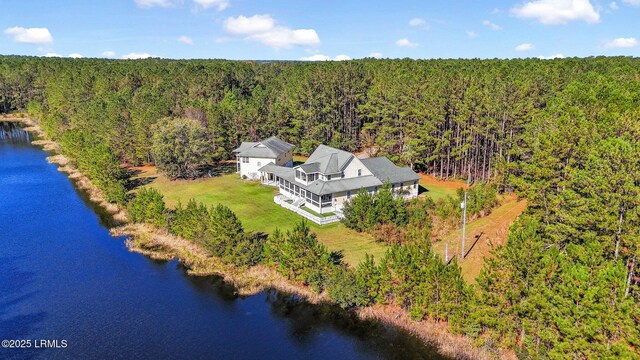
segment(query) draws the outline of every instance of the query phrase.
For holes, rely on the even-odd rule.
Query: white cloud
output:
[[[194,44],[193,40],[190,37],[186,36],[183,35],[178,38],[178,41],[185,44],[192,45]]]
[[[609,5],[609,7],[613,10],[618,10],[619,8],[618,4],[614,1],[612,1]]]
[[[135,0],[135,3],[140,7],[144,8],[157,7],[155,6],[162,7],[168,7],[173,6],[173,4],[171,0]]]
[[[478,35],[475,31],[471,31],[470,30],[466,31],[466,33],[469,38],[474,38],[478,37]]]
[[[538,56],[538,59],[545,60],[560,59],[564,58],[564,55],[562,54],[554,54],[556,55],[546,56]]]
[[[270,15],[266,14],[264,15],[254,15],[250,17],[240,16],[227,18],[224,23],[224,26],[227,32],[238,35],[250,35],[268,32],[275,28],[275,20]]]
[[[419,18],[414,18],[410,20],[409,23],[410,26],[419,26],[427,24],[425,23],[427,22],[423,19]]]
[[[383,57],[383,54],[380,52],[373,52],[369,54],[369,57],[378,59]]]
[[[13,36],[13,41],[20,43],[32,44],[41,45],[47,45],[52,43],[53,39],[48,29],[46,28],[27,28],[15,26],[4,30],[5,34]]]
[[[206,9],[214,6],[216,7],[218,11],[222,11],[229,7],[229,1],[227,0],[193,0],[195,3]]]
[[[353,59],[350,56],[342,54],[338,55],[334,58],[332,58],[326,55],[320,54],[317,54],[306,57],[303,57],[299,60],[306,61],[345,61]]]
[[[60,54],[56,53],[53,53],[49,52],[51,53],[47,53],[43,56],[46,57],[64,57]]]
[[[515,7],[511,9],[511,13],[520,18],[533,18],[546,25],[551,25],[566,24],[571,21],[582,20],[591,24],[599,22],[600,18],[600,14],[593,7],[589,0],[535,0]]]
[[[132,60],[139,59],[145,59],[153,56],[148,53],[135,53],[133,52],[122,56],[122,59],[128,59]]]
[[[622,0],[623,2],[632,6],[640,6],[640,0]]]
[[[292,29],[282,26],[276,25],[276,21],[268,14],[262,15],[254,15],[250,17],[241,16],[235,17],[231,17],[225,20],[224,27],[228,33],[236,35],[245,35],[245,39],[258,41],[277,50],[294,46],[303,46],[316,45],[320,43],[319,37],[314,29]]]
[[[535,49],[535,47],[533,44],[529,43],[523,43],[515,47],[515,50],[519,52],[523,52],[530,51]]]
[[[116,53],[113,51],[105,51],[101,53],[102,56],[111,58],[116,56]]]
[[[419,46],[419,44],[412,42],[408,39],[407,38],[403,38],[396,41],[395,44],[400,47],[407,47],[414,48],[418,46]]]
[[[488,20],[484,20],[483,23],[483,25],[488,26],[491,30],[496,31],[500,31],[504,29],[500,26]]]
[[[79,58],[83,58],[84,56],[78,53],[72,53],[67,56],[67,57],[76,59]]]
[[[421,27],[428,30],[430,27],[426,20],[419,18],[414,18],[410,20],[409,21],[409,25],[413,27]]]
[[[300,60],[305,61],[329,61],[332,59],[329,56],[321,54],[316,54],[306,57],[301,57]]]
[[[638,45],[638,41],[634,38],[632,37],[628,37],[630,38],[617,38],[613,40],[605,42],[605,47],[607,48],[629,48],[634,47]]]

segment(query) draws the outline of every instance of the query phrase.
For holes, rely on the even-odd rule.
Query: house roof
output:
[[[277,176],[297,185],[318,195],[323,195],[346,191],[356,191],[362,188],[366,188],[383,185],[381,184],[383,183],[374,176],[365,176],[328,181],[316,180],[306,185],[300,182],[295,180],[295,169],[287,167],[280,166],[273,164],[268,164],[259,169],[260,172],[267,172],[272,173]]]
[[[293,168],[276,165],[272,163],[270,163],[257,170],[260,172],[265,172],[272,173],[277,176],[284,178],[295,177],[295,171]]]
[[[371,171],[372,175],[336,179],[327,181],[317,180],[305,185],[295,179],[295,168],[284,167],[269,163],[258,170],[262,172],[269,172],[318,195],[323,195],[349,191],[357,191],[362,188],[368,188],[382,185],[386,181],[393,183],[400,183],[419,180],[420,176],[408,167],[399,167],[385,157],[376,157],[378,158],[361,159],[362,164]],[[353,158],[353,154],[326,146],[320,145],[305,164],[298,167],[308,173],[326,171],[325,174],[332,174],[340,172]]]
[[[271,137],[258,142],[244,142],[236,149],[232,151],[239,156],[267,158],[276,158],[282,154],[287,152],[295,147],[295,146],[289,143],[285,142],[274,136]]]
[[[369,175],[369,176],[354,177],[330,181],[323,181],[317,180],[304,187],[308,190],[319,195],[331,194],[339,192],[352,191],[357,191],[363,188],[368,188],[382,185],[382,182],[374,176]]]
[[[378,157],[374,158],[362,159],[361,161],[373,174],[377,178],[382,182],[387,181],[391,183],[396,183],[419,180],[420,176],[408,167],[398,167],[386,157]]]
[[[341,172],[348,163],[353,159],[354,155],[348,152],[330,147],[325,145],[319,145],[317,149],[313,152],[305,163],[305,164],[299,166],[302,170],[308,173],[313,172],[319,172],[323,174],[335,174]]]

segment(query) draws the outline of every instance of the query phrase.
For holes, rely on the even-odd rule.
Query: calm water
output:
[[[128,252],[124,245],[124,238],[112,238],[94,208],[63,174],[45,160],[47,153],[30,144],[29,135],[12,124],[0,123],[0,339],[67,340],[65,349],[0,349],[0,358],[93,358],[270,359],[383,359],[440,358],[413,337],[377,323],[359,321],[335,307],[307,305],[293,297],[272,291],[245,298],[235,297],[233,289],[214,278],[189,278],[177,262],[154,262],[141,255]]]

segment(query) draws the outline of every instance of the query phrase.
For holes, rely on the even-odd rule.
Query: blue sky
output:
[[[240,0],[3,0],[3,10],[0,14],[0,54],[133,58],[153,56],[168,58],[281,59],[286,60],[313,59],[341,59],[369,57],[402,58],[496,58],[615,55],[640,56],[640,0],[515,0],[493,1],[478,0],[418,1],[325,0],[319,1],[293,0],[256,1]]]

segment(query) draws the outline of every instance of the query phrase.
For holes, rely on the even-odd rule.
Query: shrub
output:
[[[289,279],[302,282],[305,284],[313,286],[316,291],[321,291],[325,284],[328,271],[334,263],[334,258],[324,245],[320,244],[317,240],[316,234],[311,232],[307,223],[304,219],[299,223],[295,225],[293,229],[284,234],[277,230],[270,236],[266,244],[265,252],[266,260],[272,264],[276,264],[278,272]]]
[[[367,292],[367,288],[363,284],[359,283],[354,272],[343,266],[333,266],[328,279],[326,287],[328,296],[343,308],[348,308],[356,306],[361,306],[368,305],[370,302]]]
[[[158,190],[151,188],[142,188],[128,204],[129,216],[132,221],[137,223],[146,222],[161,228],[167,228],[167,213],[162,195]]]

